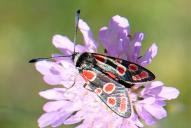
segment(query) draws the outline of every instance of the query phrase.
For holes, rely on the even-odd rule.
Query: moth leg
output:
[[[83,86],[84,88],[92,92],[94,91],[89,87],[89,83],[85,83]]]
[[[143,57],[144,56],[140,56],[136,59],[139,59]]]
[[[77,75],[74,79],[74,80],[71,86],[69,87],[65,87],[68,89],[72,88],[75,84],[77,77]]]

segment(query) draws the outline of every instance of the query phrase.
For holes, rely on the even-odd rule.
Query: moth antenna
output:
[[[75,28],[74,41],[73,39],[74,45],[74,53],[75,53],[76,39],[77,37],[78,27],[80,15],[80,11],[79,8],[76,12],[75,21]]]
[[[34,63],[40,61],[52,59],[53,58],[35,58],[30,60],[29,59],[28,63]]]
[[[66,56],[61,56],[51,57],[37,58],[32,59],[27,62],[29,63],[35,63],[41,61],[54,59],[58,57],[71,57],[73,55],[68,55]]]

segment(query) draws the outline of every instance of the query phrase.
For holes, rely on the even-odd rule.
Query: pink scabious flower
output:
[[[157,121],[167,116],[167,111],[162,107],[166,106],[165,101],[177,98],[179,92],[176,88],[164,86],[165,84],[160,81],[154,81],[147,83],[138,85],[134,85],[131,89],[127,90],[131,101],[132,112],[130,118],[124,118],[119,116],[113,112],[100,100],[96,94],[83,87],[85,80],[81,76],[75,66],[71,58],[68,57],[64,58],[56,57],[60,54],[54,54],[55,60],[53,61],[41,61],[36,63],[36,68],[43,76],[44,81],[55,88],[44,91],[40,91],[39,95],[50,101],[43,106],[44,113],[38,120],[39,127],[43,128],[48,126],[57,127],[61,125],[78,124],[77,128],[135,128],[144,127],[143,122],[149,125],[153,125]],[[156,44],[152,44],[142,57],[140,54],[144,33],[138,32],[133,35],[130,34],[130,28],[128,20],[123,17],[116,15],[110,21],[108,27],[101,27],[99,34],[99,38],[107,52],[108,55],[121,58],[138,64],[143,66],[147,66],[157,54],[157,48]],[[98,44],[94,39],[91,31],[88,25],[83,20],[79,20],[79,28],[83,35],[84,41],[84,45],[76,45],[76,51],[81,53],[84,52],[97,52]],[[65,55],[69,55],[73,54],[74,44],[72,41],[65,36],[55,35],[53,38],[53,45],[57,48]]]

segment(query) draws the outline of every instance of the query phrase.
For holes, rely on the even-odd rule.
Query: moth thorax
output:
[[[92,67],[93,61],[93,59],[91,53],[84,52],[86,53],[79,53],[75,54],[74,59],[74,65],[75,63],[76,67],[80,67],[83,68],[83,67],[87,69],[88,68]]]
[[[73,60],[75,65],[77,66],[77,63],[80,63],[78,62],[80,57],[82,54],[83,53],[75,53],[74,56]]]

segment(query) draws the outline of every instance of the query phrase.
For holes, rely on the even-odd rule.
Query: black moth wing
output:
[[[98,96],[110,109],[118,115],[122,117],[126,118],[130,117],[131,113],[131,106],[128,94],[128,89],[127,89],[122,85],[109,77],[98,70],[94,68],[91,70],[87,70],[85,71],[94,72],[95,75],[96,73],[96,76],[94,80],[92,81],[88,81],[87,83],[88,85]],[[112,87],[114,88],[111,88]]]
[[[125,60],[118,58],[113,57],[100,54],[95,53],[91,53],[94,58],[95,58],[96,62],[96,66],[97,66],[101,69],[104,74],[106,74],[117,81],[123,84],[123,83],[134,84],[138,84],[154,80],[155,79],[155,75],[152,72],[145,68],[135,63]]]

